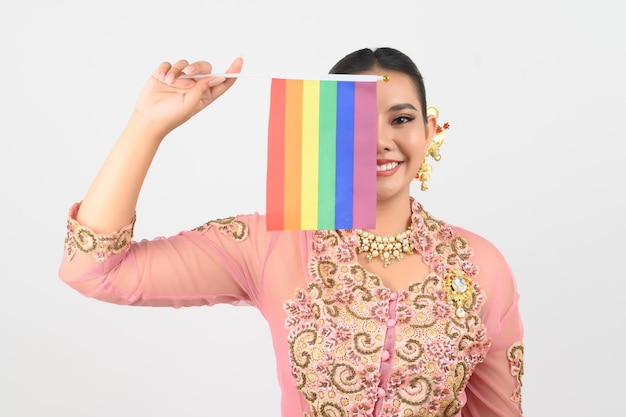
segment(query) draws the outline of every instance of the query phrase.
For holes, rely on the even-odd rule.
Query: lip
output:
[[[397,163],[397,165],[393,168],[389,170],[383,171],[376,171],[376,176],[379,177],[385,177],[390,176],[394,174],[398,171],[400,167],[403,163],[402,161],[392,160],[383,159],[379,159],[378,161],[377,159],[377,166],[382,165],[384,165],[390,163]]]

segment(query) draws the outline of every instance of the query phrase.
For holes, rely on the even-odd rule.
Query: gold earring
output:
[[[414,179],[421,181],[421,190],[424,191],[428,190],[428,186],[426,184],[430,179],[430,175],[432,171],[432,166],[426,162],[426,158],[428,155],[428,151],[421,165]]]
[[[423,162],[415,176],[415,179],[421,181],[421,190],[424,191],[428,190],[426,183],[430,180],[430,176],[432,171],[432,167],[426,160],[428,156],[432,157],[435,161],[439,161],[442,158],[439,150],[444,141],[445,131],[449,129],[449,123],[446,122],[441,126],[437,124],[434,137],[425,154]],[[438,117],[439,113],[438,109],[433,106],[427,106],[427,114],[436,118]]]

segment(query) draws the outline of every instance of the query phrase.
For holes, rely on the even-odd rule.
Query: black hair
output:
[[[425,87],[421,73],[412,59],[402,52],[396,49],[388,47],[381,47],[375,49],[365,48],[355,51],[345,56],[334,65],[329,72],[332,74],[350,74],[363,72],[378,68],[401,72],[409,76],[414,83],[416,88],[422,109],[422,115],[425,122],[427,120],[426,97]]]

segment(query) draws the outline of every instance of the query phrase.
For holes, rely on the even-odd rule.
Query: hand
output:
[[[143,119],[164,136],[216,100],[234,84],[237,78],[214,77],[194,79],[190,78],[179,78],[183,75],[206,74],[212,72],[212,65],[204,60],[190,64],[185,60],[181,60],[172,65],[168,62],[161,63],[143,88],[136,103],[134,115]],[[242,58],[236,58],[226,72],[231,73],[240,73],[243,63]]]

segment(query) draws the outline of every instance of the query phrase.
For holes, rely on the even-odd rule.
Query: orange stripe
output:
[[[302,98],[303,84],[302,80],[287,80],[286,85],[285,126],[285,151],[284,155],[285,161],[285,201],[285,213],[284,230],[296,230],[300,229],[301,195],[301,176],[302,140]]]

